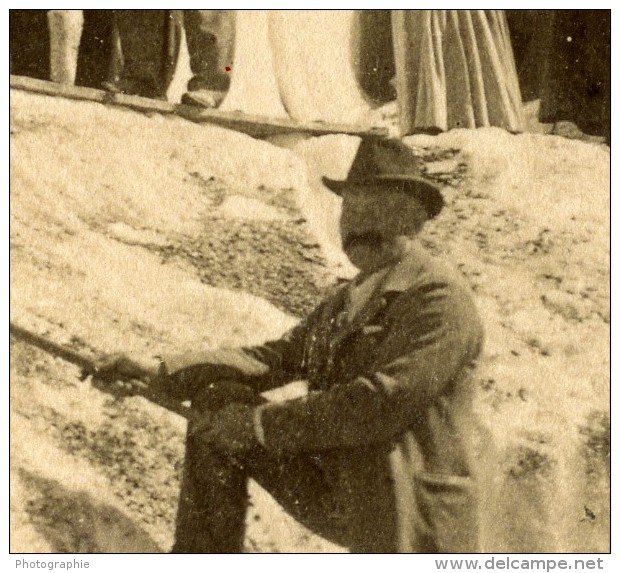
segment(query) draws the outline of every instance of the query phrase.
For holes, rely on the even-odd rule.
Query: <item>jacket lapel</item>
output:
[[[380,311],[384,309],[387,304],[386,300],[381,293],[375,292],[361,310],[357,314],[353,320],[349,322],[344,322],[342,328],[338,331],[334,337],[332,347],[334,349],[342,344],[344,340],[370,322]]]
[[[377,286],[371,293],[367,301],[351,321],[343,321],[342,327],[337,330],[332,341],[332,351],[341,345],[343,341],[366,325],[371,323],[378,313],[385,309],[388,304],[388,298],[387,293],[398,293],[403,292],[412,287],[421,273],[428,255],[418,244],[412,242],[405,257],[396,265],[388,269],[380,279]],[[341,309],[346,308],[347,300],[351,290],[355,286],[351,285],[343,291],[343,303],[338,307]]]

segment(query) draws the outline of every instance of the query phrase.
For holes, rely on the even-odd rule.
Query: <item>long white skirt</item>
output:
[[[401,131],[402,135],[425,131],[442,131],[453,128],[468,128],[496,126],[512,131],[522,131],[524,123],[521,97],[505,14],[503,10],[395,10],[392,15]]]

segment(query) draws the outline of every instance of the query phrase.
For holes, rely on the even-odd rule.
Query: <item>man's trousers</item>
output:
[[[306,452],[295,454],[277,453],[258,446],[248,453],[238,456],[219,451],[190,435],[191,421],[186,446],[185,464],[178,509],[175,543],[171,551],[179,553],[233,553],[243,551],[246,513],[248,504],[247,485],[250,477],[273,496],[286,512],[315,533],[335,543],[359,552],[395,552],[395,514],[386,510],[381,491],[374,495],[359,489],[369,483],[377,481],[372,462],[377,453],[371,448],[360,448],[348,451]],[[208,391],[192,400],[192,410],[201,416],[208,416],[209,412],[225,405]],[[351,475],[361,475],[360,480],[338,481],[332,474],[334,459],[344,456],[350,468],[357,468]],[[265,399],[248,389],[243,397],[237,390],[229,401],[257,404]]]

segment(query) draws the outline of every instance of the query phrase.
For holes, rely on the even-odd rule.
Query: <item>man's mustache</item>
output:
[[[361,233],[354,233],[348,234],[345,238],[343,242],[343,249],[349,249],[357,244],[363,244],[380,245],[383,241],[383,237],[380,232],[374,231],[368,231]]]

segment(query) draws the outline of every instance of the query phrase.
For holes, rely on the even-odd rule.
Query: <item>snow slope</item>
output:
[[[178,118],[145,115],[84,102],[72,102],[13,91],[11,100],[11,320],[86,352],[125,348],[132,351],[153,353],[224,344],[246,344],[278,335],[297,320],[290,314],[320,298],[321,288],[335,275],[337,202],[330,202],[317,186],[317,169],[340,169],[354,144],[334,137],[290,144],[285,149],[216,127],[194,125]],[[477,411],[494,438],[496,475],[485,506],[486,551],[607,551],[609,526],[609,148],[537,134],[512,135],[491,129],[407,138],[428,177],[445,182],[446,209],[420,238],[430,250],[451,260],[469,278],[486,325],[486,349],[480,366]],[[11,347],[11,544],[14,551],[163,551],[170,547],[183,450],[183,420],[137,398],[117,400],[78,380],[76,369],[14,341]],[[249,551],[340,551],[292,522],[264,492],[253,486],[247,545]],[[287,295],[303,293],[298,306],[287,306]]]

